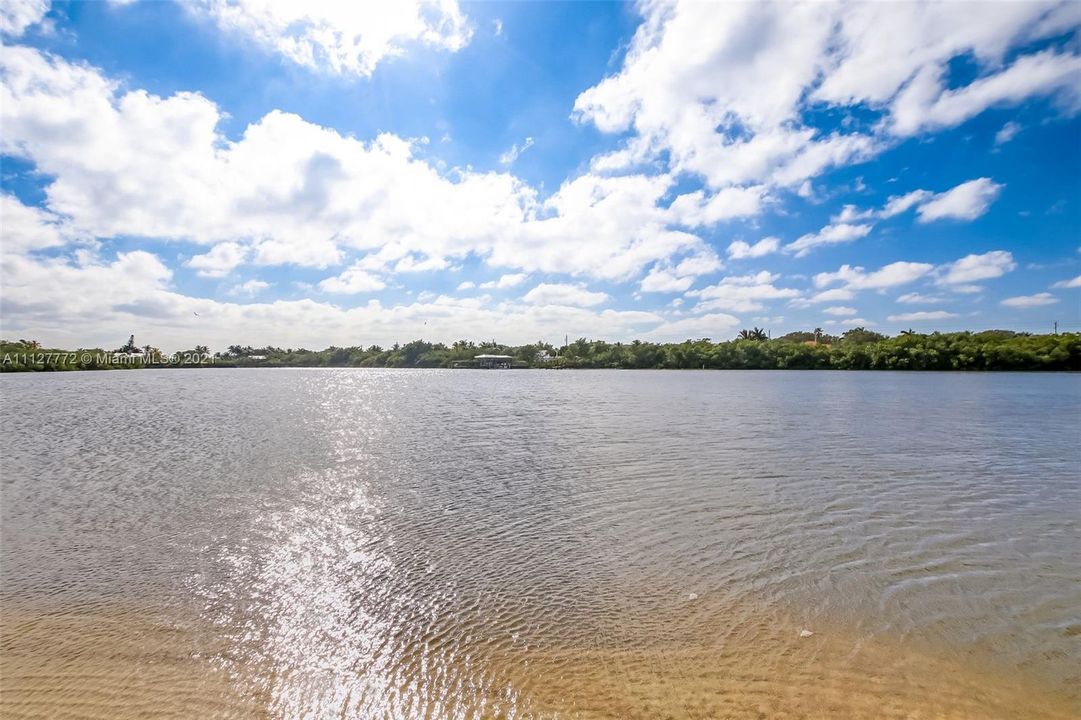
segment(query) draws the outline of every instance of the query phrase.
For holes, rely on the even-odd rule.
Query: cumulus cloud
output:
[[[944,66],[924,66],[894,101],[891,107],[891,130],[898,135],[912,135],[924,130],[956,126],[993,106],[1015,104],[1031,96],[1056,95],[1066,111],[1073,113],[1081,107],[1081,56],[1049,50],[1018,58],[1010,67],[953,90],[944,90],[946,72]]]
[[[700,311],[717,310],[727,310],[735,312],[750,312],[763,310],[767,301],[779,299],[791,299],[799,296],[801,292],[792,288],[778,287],[774,284],[780,277],[767,271],[752,274],[726,277],[716,284],[701,289],[688,292],[687,295],[698,298],[696,309]]]
[[[858,310],[855,308],[843,306],[835,306],[831,307],[825,308],[821,312],[836,316],[852,316],[857,314]]]
[[[418,156],[416,142],[386,133],[366,142],[308,122],[295,115],[274,110],[247,127],[234,141],[222,136],[218,126],[224,114],[212,101],[192,92],[163,98],[138,90],[128,91],[96,70],[26,48],[9,47],[0,58],[0,114],[4,127],[1,150],[34,163],[38,172],[52,180],[45,186],[47,211],[65,217],[73,232],[101,238],[123,235],[188,241],[203,244],[233,243],[249,247],[251,263],[331,267],[355,251],[373,253],[369,272],[406,272],[447,267],[449,259],[475,255],[496,268],[629,279],[656,262],[714,255],[700,237],[675,227],[716,217],[708,202],[675,200],[681,217],[664,202],[675,181],[670,175],[605,177],[587,174],[566,181],[542,203],[535,190],[509,174],[455,169],[443,172]]]
[[[501,275],[497,280],[489,281],[480,284],[480,287],[486,289],[504,289],[514,287],[520,284],[526,280],[528,275],[524,273],[514,273]]]
[[[746,187],[729,187],[710,195],[702,191],[696,191],[681,195],[674,200],[669,209],[673,222],[691,227],[700,227],[731,219],[754,216],[760,213],[768,198],[767,188],[763,185],[753,185]]]
[[[794,253],[798,258],[806,255],[813,249],[820,246],[852,242],[857,239],[867,236],[872,228],[870,224],[862,224],[856,225],[842,223],[828,225],[816,233],[806,234],[785,246],[786,252]]]
[[[582,284],[552,283],[541,283],[525,294],[522,299],[527,303],[538,305],[548,305],[590,307],[603,303],[608,297],[607,293],[590,291]]]
[[[40,208],[23,205],[15,196],[6,194],[0,194],[0,233],[2,233],[2,251],[7,252],[25,252],[66,245],[72,239],[66,236],[62,220],[54,214]]]
[[[845,288],[832,288],[834,289],[824,290],[804,298],[798,298],[789,303],[795,307],[804,307],[829,302],[839,302],[851,300],[855,297],[855,291]]]
[[[995,183],[988,178],[980,178],[962,184],[919,205],[918,210],[919,221],[924,223],[945,218],[953,218],[971,220],[982,216],[1001,191],[1003,185]]]
[[[689,288],[698,277],[712,273],[722,268],[723,264],[712,250],[703,249],[693,254],[686,256],[674,263],[670,262],[655,264],[647,275],[640,281],[640,289],[644,292],[681,292]]]
[[[735,259],[758,258],[778,251],[780,246],[780,240],[775,237],[766,237],[752,245],[744,241],[738,240],[733,242],[728,246],[727,251],[728,256]]]
[[[848,223],[873,219],[889,219],[916,207],[919,222],[924,223],[947,218],[973,220],[983,215],[998,196],[1004,186],[984,177],[965,182],[947,191],[937,194],[921,188],[902,195],[890,197],[885,205],[879,210],[858,210],[854,205],[848,205],[833,219],[833,223]]]
[[[1059,281],[1053,284],[1051,288],[1076,288],[1081,287],[1081,275],[1068,280]]]
[[[599,171],[631,168],[661,157],[674,172],[697,174],[714,190],[751,184],[796,188],[830,168],[868,159],[895,142],[895,138],[959,124],[990,107],[1014,105],[1032,96],[1051,96],[1066,113],[1081,109],[1078,72],[1081,57],[1070,51],[1020,52],[1005,69],[1002,63],[1011,50],[1070,29],[1077,22],[1069,3],[1050,5],[1032,3],[996,4],[975,12],[971,4],[931,3],[736,3],[658,2],[639,5],[643,18],[618,71],[577,96],[573,116],[607,133],[627,133],[625,144],[593,165]],[[883,120],[873,131],[839,130],[827,133],[806,124],[804,111],[817,102],[837,107],[868,107],[883,113]],[[977,77],[966,84],[947,87],[949,61],[959,56],[971,57],[978,67]]]
[[[967,285],[978,281],[997,278],[1015,269],[1017,265],[1010,252],[998,250],[980,254],[971,254],[944,266],[940,269],[939,284],[946,285]]]
[[[257,279],[252,279],[242,283],[238,284],[232,287],[229,292],[231,295],[254,296],[271,287],[271,283]]]
[[[845,290],[883,289],[907,284],[927,275],[935,268],[932,264],[900,261],[888,264],[873,272],[867,272],[863,267],[855,267],[845,264],[836,271],[819,273],[814,276],[813,281],[816,287],[823,287],[836,283],[842,283]]]
[[[1058,303],[1059,299],[1047,292],[1043,292],[1032,295],[1024,296],[1017,296],[1004,299],[1000,302],[1004,306],[1023,309],[1050,305]]]
[[[708,313],[702,315],[669,321],[662,324],[651,330],[645,335],[645,339],[657,342],[677,342],[688,339],[696,339],[709,338],[715,341],[725,339],[740,323],[739,319],[731,315],[723,313]]]
[[[214,246],[212,250],[204,254],[193,256],[186,265],[196,270],[198,275],[206,277],[222,277],[230,273],[245,261],[249,253],[249,249],[237,243],[225,242]]]
[[[46,0],[4,0],[0,5],[0,34],[15,37],[21,36],[27,29],[41,22],[48,10],[50,3]]]
[[[319,283],[319,288],[327,292],[345,294],[353,294],[371,292],[381,290],[386,287],[385,282],[355,264],[335,277],[326,278]]]
[[[640,289],[644,292],[661,292],[665,293],[682,292],[688,289],[694,282],[694,276],[680,277],[670,269],[654,267],[643,279],[640,284]]]
[[[221,28],[247,38],[301,65],[340,74],[371,75],[378,64],[386,58],[403,54],[411,44],[421,44],[443,50],[456,51],[466,46],[472,37],[473,26],[461,11],[456,0],[405,0],[384,4],[362,2],[352,3],[329,0],[307,0],[303,2],[267,2],[263,0],[198,0],[186,5],[192,12],[212,18]]]
[[[39,338],[60,347],[94,346],[115,347],[135,331],[138,338],[169,351],[204,343],[218,349],[234,343],[260,345],[268,342],[295,347],[307,346],[390,344],[422,334],[433,341],[451,342],[462,337],[496,337],[515,344],[545,338],[554,341],[565,334],[607,339],[642,337],[667,321],[663,316],[650,312],[588,309],[563,305],[508,305],[500,308],[474,298],[458,299],[441,296],[429,301],[387,306],[374,299],[352,309],[314,300],[237,303],[185,296],[170,290],[171,271],[154,255],[137,250],[106,261],[86,252],[73,259],[32,257],[5,254],[0,260],[4,291],[0,300],[6,333]]]

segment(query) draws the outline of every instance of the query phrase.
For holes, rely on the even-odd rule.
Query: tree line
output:
[[[514,346],[491,341],[479,342],[460,340],[449,345],[418,340],[404,344],[336,347],[319,350],[231,345],[226,351],[210,354],[204,345],[166,357],[149,345],[135,362],[110,362],[109,355],[137,349],[133,337],[121,351],[44,349],[32,340],[0,341],[0,371],[168,368],[185,367],[343,367],[444,368],[470,366],[477,354],[510,355],[514,367],[530,368],[695,369],[827,369],[854,370],[1081,371],[1081,333],[1033,334],[1002,330],[925,334],[907,330],[892,338],[859,326],[836,336],[816,330],[795,332],[771,340],[762,329],[741,330],[736,339],[715,342],[709,338],[670,343],[636,341],[625,343],[580,338],[560,348],[544,342]]]

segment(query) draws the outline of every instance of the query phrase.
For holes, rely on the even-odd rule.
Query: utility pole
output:
[[[1057,327],[1058,324],[1057,321],[1054,321],[1054,334],[1056,335],[1058,334]]]

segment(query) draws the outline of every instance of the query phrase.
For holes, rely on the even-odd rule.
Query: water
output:
[[[1081,379],[1070,375],[759,372],[313,370],[112,371],[108,373],[2,376],[2,625],[0,711],[5,717],[440,718],[660,718],[850,716],[879,717],[1072,717],[1081,711]]]

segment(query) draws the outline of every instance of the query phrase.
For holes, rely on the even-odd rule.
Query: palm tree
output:
[[[743,329],[739,331],[737,338],[741,340],[764,341],[768,337],[765,331],[760,328],[756,327],[751,330]]]
[[[914,330],[910,328],[909,329],[900,331],[900,335],[905,336],[909,336],[914,335],[916,334]]]
[[[823,331],[820,327],[816,327],[813,332],[815,337],[815,345],[819,344],[819,340]]]

